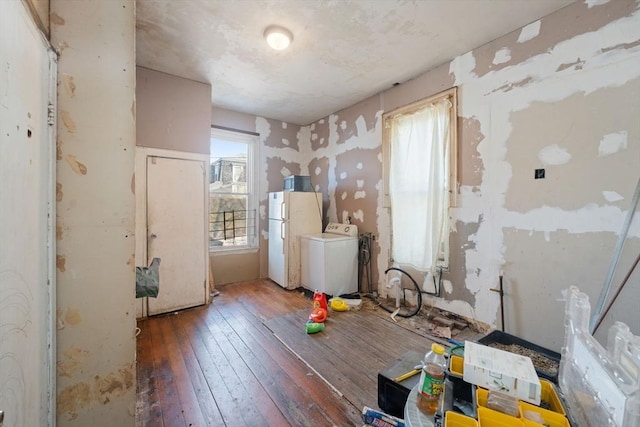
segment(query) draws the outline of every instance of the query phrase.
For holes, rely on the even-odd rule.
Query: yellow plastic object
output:
[[[565,416],[555,412],[543,409],[535,405],[530,404],[526,402],[520,401],[519,403],[520,409],[523,419],[524,426],[529,427],[539,427],[543,426],[552,427],[570,427],[570,424]],[[544,420],[544,424],[537,423],[526,419],[527,412],[531,411],[540,414]]]
[[[330,306],[333,311],[338,311],[336,312],[344,311],[348,311],[349,307],[348,306],[344,300],[340,298],[332,298],[330,302]]]
[[[566,417],[566,413],[562,403],[556,391],[554,386],[551,382],[544,379],[540,379],[541,387],[541,399],[549,404],[549,410],[560,414]]]
[[[449,359],[449,369],[451,374],[461,377],[463,377],[464,369],[464,358],[459,356],[453,355],[451,355]]]
[[[523,427],[524,425],[522,421],[518,418],[513,417],[484,407],[478,407],[478,419],[480,427]],[[526,427],[539,427],[534,424],[531,426]]]
[[[489,390],[483,388],[477,387],[476,390],[476,400],[478,407],[482,407],[494,412],[501,413],[501,412],[488,408],[487,403],[489,396]],[[504,415],[518,419],[521,417],[521,413],[519,405],[518,406],[519,417],[514,417],[505,413]]]
[[[478,427],[477,421],[473,418],[468,417],[464,415],[451,411],[447,411],[445,415],[445,420],[444,427]]]

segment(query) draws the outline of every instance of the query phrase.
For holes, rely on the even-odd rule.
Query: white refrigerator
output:
[[[294,289],[301,286],[300,246],[300,235],[322,233],[322,194],[313,192],[282,191],[269,193],[269,233],[268,274],[270,279],[286,289]]]

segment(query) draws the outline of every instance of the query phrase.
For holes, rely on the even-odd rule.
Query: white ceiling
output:
[[[305,125],[387,89],[397,82],[402,83],[432,68],[564,7],[574,0],[235,0],[137,0],[137,65],[211,84],[213,106],[298,124]],[[263,37],[264,29],[270,25],[283,25],[293,33],[295,39],[289,49],[280,52],[269,49]]]

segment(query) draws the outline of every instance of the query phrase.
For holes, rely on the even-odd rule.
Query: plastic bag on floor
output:
[[[159,268],[161,260],[160,258],[153,258],[153,259],[149,267],[140,267],[136,266],[136,298],[147,297],[157,298],[159,291]]]

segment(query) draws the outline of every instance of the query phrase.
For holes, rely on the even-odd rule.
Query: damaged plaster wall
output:
[[[560,300],[562,290],[575,284],[590,296],[594,308],[614,251],[617,239],[630,204],[640,165],[639,93],[640,63],[640,15],[637,1],[578,2],[408,81],[293,132],[291,125],[266,119],[243,115],[237,119],[261,137],[261,176],[267,177],[260,194],[281,189],[283,176],[308,173],[316,190],[324,192],[324,222],[352,220],[362,232],[374,233],[374,287],[384,294],[384,272],[389,266],[390,240],[390,216],[382,201],[382,114],[457,85],[458,89],[458,175],[459,191],[457,205],[451,209],[452,226],[450,271],[444,274],[442,298],[426,297],[427,303],[500,328],[500,296],[491,290],[505,277],[505,330],[557,351],[563,342],[563,304]],[[640,241],[640,219],[636,216],[617,276],[618,284]],[[639,318],[625,302],[616,305],[608,319],[626,322],[636,334],[640,334]],[[265,205],[261,203],[261,276],[266,278]],[[629,286],[623,295],[637,302],[639,296],[638,286]],[[422,273],[415,277],[426,291],[434,289]],[[534,170],[545,168],[546,179],[534,179]]]
[[[135,399],[135,330],[134,217],[135,201],[131,186],[134,170],[135,136],[135,62],[134,47],[135,13],[133,0],[101,2],[74,2],[51,0],[51,42],[60,54],[58,69],[57,213],[57,426],[119,426],[134,425]]]
[[[444,275],[443,298],[426,298],[428,303],[499,327],[500,299],[493,291],[503,274],[505,282],[506,331],[559,351],[563,339],[561,290],[575,284],[590,295],[594,307],[636,184],[640,155],[639,131],[640,17],[637,1],[610,2],[578,2],[394,88],[301,129],[300,135],[311,139],[297,144],[312,147],[311,161],[283,149],[271,156],[272,160],[318,166],[309,169],[313,183],[324,191],[328,221],[345,221],[349,216],[361,231],[372,231],[376,237],[375,262],[378,289],[384,293],[383,272],[389,265],[389,213],[381,204],[381,114],[455,86],[459,87],[459,198],[451,213],[453,221],[451,271]],[[621,308],[615,316],[640,333],[637,316]],[[631,231],[631,246],[640,238],[638,218]],[[546,168],[545,180],[534,180],[534,169]]]

